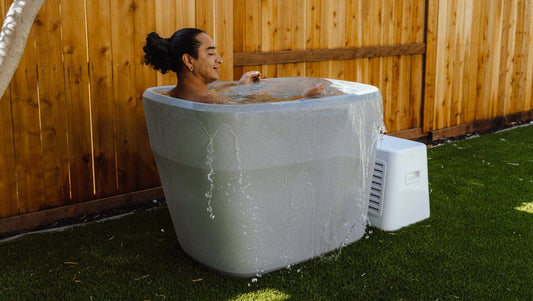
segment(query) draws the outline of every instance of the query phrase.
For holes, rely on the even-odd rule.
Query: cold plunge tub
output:
[[[311,78],[279,78],[261,81],[261,83],[235,87],[220,93],[238,95],[260,94],[266,91],[273,91],[283,98],[287,85],[294,91],[300,91],[311,83],[321,81],[326,85],[326,96],[312,99],[256,104],[222,105],[203,104],[165,96],[160,93],[173,87],[148,88],[143,95],[146,119],[151,145],[178,240],[183,250],[197,261],[217,271],[234,276],[246,277],[265,273],[310,259],[342,247],[361,238],[365,232],[371,181],[376,154],[376,142],[383,128],[381,94],[376,87],[351,82]]]

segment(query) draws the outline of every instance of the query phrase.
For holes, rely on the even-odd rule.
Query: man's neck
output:
[[[208,94],[207,84],[199,78],[192,76],[185,75],[179,80],[175,88],[168,92],[171,96],[179,98],[193,101],[209,103],[212,103],[216,100],[211,97]]]

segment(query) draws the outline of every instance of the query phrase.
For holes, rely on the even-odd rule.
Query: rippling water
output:
[[[221,82],[216,82],[209,85],[209,94],[213,97],[220,99],[227,104],[246,104],[270,102],[277,102],[294,100],[298,99],[302,99],[301,93],[307,88],[320,83],[324,86],[325,90],[323,94],[311,97],[313,98],[333,96],[345,94],[332,86],[331,82],[325,79],[309,77],[291,77],[289,78],[279,78],[263,79],[258,83],[243,85],[235,85],[235,83]]]

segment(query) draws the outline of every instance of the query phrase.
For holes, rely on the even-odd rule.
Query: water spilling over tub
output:
[[[225,99],[228,105],[215,105],[192,102],[166,96],[159,93],[172,87],[147,88],[143,96],[150,141],[177,236],[182,249],[196,260],[211,268],[226,274],[245,277],[265,273],[316,257],[355,241],[362,237],[365,231],[372,174],[376,153],[376,142],[383,128],[381,95],[377,88],[357,83],[335,80],[310,78],[278,78],[244,86],[229,87],[223,83],[214,83],[210,91]],[[291,99],[312,82],[323,82],[327,88],[324,96],[305,100],[277,101],[281,98]],[[254,103],[249,94],[266,95],[263,103]]]

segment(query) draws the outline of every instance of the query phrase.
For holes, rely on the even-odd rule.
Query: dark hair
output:
[[[179,74],[184,66],[182,59],[182,54],[188,54],[198,60],[198,49],[201,43],[195,38],[200,34],[205,32],[195,28],[185,28],[177,31],[168,39],[160,37],[155,31],[147,35],[146,39],[146,43],[143,49],[145,53],[144,59],[147,65],[151,65],[153,69],[161,71],[164,74],[170,70]]]

